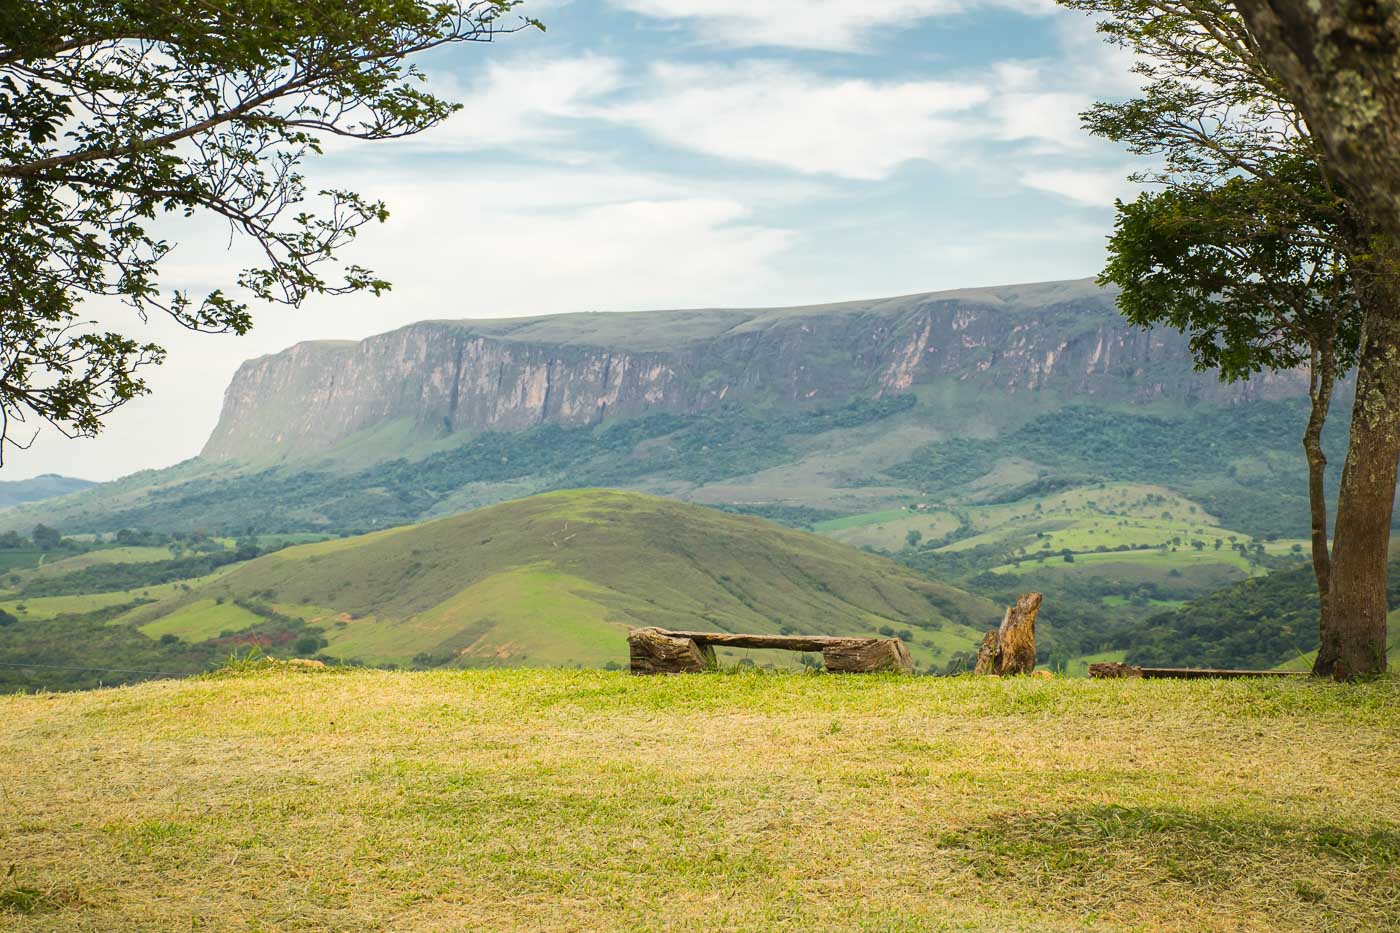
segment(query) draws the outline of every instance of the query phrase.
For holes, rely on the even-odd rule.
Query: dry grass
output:
[[[277,670],[78,694],[0,698],[0,927],[20,929],[569,929],[696,928],[1379,930],[1400,928],[1400,680],[1350,688],[1302,683],[1010,681],[758,674],[639,679],[616,673],[531,671],[402,673]]]

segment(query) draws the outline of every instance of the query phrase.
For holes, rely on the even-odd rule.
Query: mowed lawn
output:
[[[277,669],[76,694],[0,697],[0,927],[19,930],[256,929],[946,929],[1379,930],[1400,928],[1400,679],[1353,687],[1299,682],[1056,681],[754,673],[648,678],[596,671],[389,672]]]

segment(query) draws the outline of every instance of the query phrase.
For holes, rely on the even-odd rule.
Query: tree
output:
[[[252,325],[249,300],[297,306],[310,295],[387,290],[388,283],[356,264],[334,268],[340,252],[365,224],[387,218],[385,205],[345,190],[310,191],[299,167],[327,135],[383,140],[417,133],[443,120],[457,108],[421,88],[422,74],[410,58],[458,42],[484,41],[538,22],[503,22],[517,0],[263,0],[255,4],[217,0],[46,0],[0,4],[0,341],[0,456],[6,444],[28,445],[13,436],[16,424],[35,418],[70,436],[94,436],[111,410],[148,391],[141,371],[165,358],[161,347],[80,319],[77,306],[89,296],[116,297],[140,317],[161,312],[193,331],[245,333]],[[160,214],[213,215],[255,246],[260,262],[236,276],[237,295],[219,289],[201,297],[159,287],[158,270],[173,247],[150,227]]]
[[[1332,629],[1324,635],[1315,670],[1340,677],[1384,671],[1386,666],[1386,569],[1400,449],[1400,4],[1395,0],[1240,0],[1239,7],[1258,54],[1302,116],[1321,150],[1358,205],[1359,235],[1368,247],[1364,260],[1365,316],[1350,440],[1338,500],[1331,585]]]
[[[1305,117],[1259,54],[1257,43],[1233,5],[1195,0],[1061,0],[1061,4],[1102,17],[1098,27],[1109,40],[1135,51],[1144,86],[1140,96],[1126,102],[1098,104],[1084,115],[1088,129],[1160,160],[1160,167],[1136,176],[1164,188],[1123,209],[1115,239],[1122,262],[1105,270],[1106,279],[1126,283],[1127,313],[1143,324],[1165,322],[1189,332],[1199,365],[1219,368],[1224,378],[1244,378],[1256,371],[1310,364],[1312,412],[1303,438],[1309,462],[1314,569],[1324,606],[1318,622],[1324,639],[1314,673],[1336,675],[1334,652],[1343,623],[1333,615],[1340,594],[1345,614],[1349,600],[1335,568],[1355,504],[1344,475],[1337,516],[1335,553],[1329,553],[1320,436],[1336,378],[1359,357],[1363,322],[1370,316],[1370,249],[1352,190],[1311,135]],[[1380,655],[1370,666],[1343,665],[1342,676],[1384,668],[1384,613],[1378,631],[1352,632],[1358,654]],[[1377,579],[1364,584],[1385,593],[1384,545]],[[1385,523],[1395,494],[1392,464]],[[1358,445],[1357,416],[1353,413],[1352,449]],[[1161,311],[1151,309],[1149,299],[1166,303]]]
[[[906,537],[906,546],[912,548],[918,547],[922,540],[923,536],[919,530],[910,530]]]
[[[62,537],[59,531],[43,524],[37,524],[31,533],[31,539],[35,545],[46,551],[62,546]]]
[[[1131,322],[1145,328],[1162,323],[1188,334],[1198,368],[1215,368],[1226,382],[1246,379],[1263,369],[1282,370],[1308,365],[1311,411],[1302,439],[1308,465],[1313,567],[1320,597],[1319,630],[1328,629],[1330,573],[1327,503],[1324,488],[1327,461],[1320,442],[1337,379],[1356,363],[1361,314],[1349,266],[1348,244],[1343,233],[1344,210],[1323,184],[1315,162],[1289,155],[1268,160],[1269,181],[1232,175],[1219,179],[1175,179],[1165,191],[1144,193],[1132,204],[1121,204],[1102,282],[1120,285],[1119,307]]]
[[[237,538],[235,542],[235,559],[241,561],[254,559],[261,553],[257,538],[253,535],[244,535]]]

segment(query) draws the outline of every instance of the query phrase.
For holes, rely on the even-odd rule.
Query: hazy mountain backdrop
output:
[[[786,309],[666,311],[416,324],[357,343],[305,343],[243,365],[227,390],[221,419],[199,458],[67,495],[0,510],[0,530],[29,531],[39,521],[79,538],[62,554],[27,542],[1,554],[0,610],[19,621],[0,631],[0,657],[192,672],[239,646],[395,665],[596,665],[621,660],[626,625],[653,623],[761,631],[906,632],[923,671],[960,664],[1000,605],[1031,588],[1046,593],[1039,644],[1046,664],[1074,673],[1094,659],[1146,658],[1159,663],[1303,664],[1317,642],[1306,585],[1306,477],[1300,442],[1307,407],[1302,373],[1268,374],[1232,386],[1196,370],[1179,334],[1128,328],[1108,292],[1082,280]],[[582,487],[615,487],[772,519],[815,535],[650,498],[601,493],[529,496]],[[1340,465],[1350,400],[1344,386],[1326,440]],[[10,675],[25,687],[49,683],[38,670]]]
[[[1005,501],[1103,480],[1165,485],[1246,534],[1296,534],[1307,528],[1299,444],[1305,383],[1299,374],[1266,374],[1233,386],[1194,370],[1179,334],[1128,328],[1113,306],[1113,295],[1085,280],[928,294],[789,309],[587,313],[507,320],[424,322],[359,342],[309,342],[245,363],[227,389],[221,419],[199,457],[167,470],[147,471],[94,490],[0,516],[0,528],[24,528],[42,519],[73,533],[128,528],[227,531],[363,530],[427,518],[563,486],[616,486],[742,509],[799,524],[896,508],[918,500],[966,504]],[[1334,426],[1345,432],[1345,396]]]

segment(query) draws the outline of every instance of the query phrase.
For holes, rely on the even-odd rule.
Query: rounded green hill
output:
[[[952,653],[970,648],[998,613],[988,601],[917,575],[891,561],[818,536],[757,519],[636,493],[607,490],[571,490],[540,495],[421,524],[281,550],[124,619],[150,634],[196,639],[211,637],[219,626],[251,625],[267,610],[302,619],[322,630],[331,657],[368,663],[433,666],[598,666],[626,661],[626,629],[642,625],[762,633],[794,632],[847,635],[899,632],[923,667],[941,666]]]

